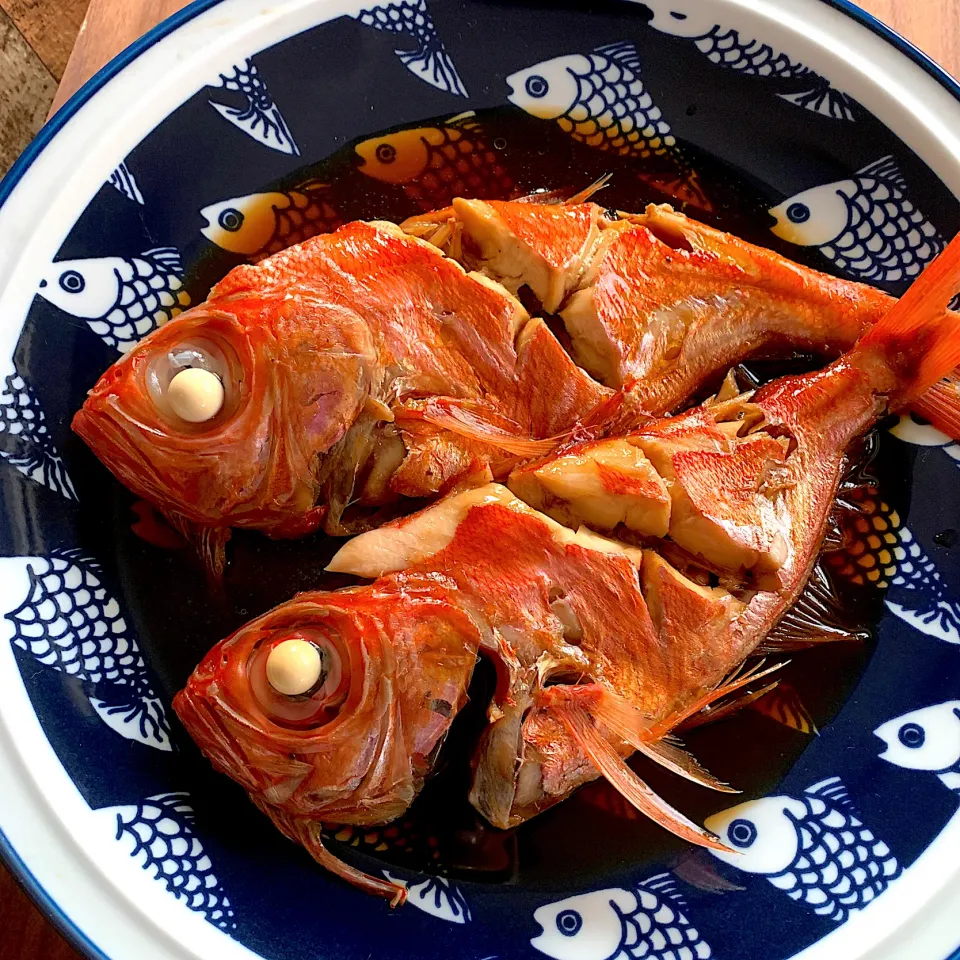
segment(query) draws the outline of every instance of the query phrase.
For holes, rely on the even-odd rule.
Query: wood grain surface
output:
[[[157,22],[184,6],[187,0],[92,0],[87,11],[87,0],[0,0],[0,174],[5,170],[38,130],[49,110],[55,110],[100,67]],[[863,0],[862,6],[916,44],[955,75],[960,75],[960,0]],[[0,956],[5,960],[79,960],[78,955],[61,938],[24,895],[7,872],[0,868]]]

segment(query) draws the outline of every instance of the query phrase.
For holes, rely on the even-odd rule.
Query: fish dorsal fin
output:
[[[178,272],[182,271],[181,260],[179,251],[174,247],[159,247],[145,251],[140,255],[143,259],[147,259],[157,263],[161,263]]]
[[[896,161],[891,154],[869,164],[858,171],[858,176],[876,178],[896,187],[900,190],[906,192],[907,185]]]
[[[642,65],[635,45],[628,41],[620,41],[596,48],[594,52],[612,59],[632,72],[639,78],[642,71]]]
[[[476,118],[476,110],[468,110],[455,115],[443,122],[447,126],[457,127],[463,129],[474,129],[479,128],[479,124]]]
[[[818,562],[795,604],[785,614],[767,636],[759,649],[759,653],[777,653],[800,649],[821,643],[844,641],[865,642],[869,637],[868,632],[861,627],[850,624],[844,614],[843,605],[822,565]]]
[[[297,185],[294,189],[298,191],[307,192],[324,192],[330,190],[331,185],[329,182],[319,178],[311,178]]]
[[[839,777],[835,776],[813,784],[804,791],[807,795],[818,797],[829,802],[835,806],[839,807],[852,814],[856,814],[857,810],[844,785]]]
[[[647,878],[637,885],[642,888],[654,892],[660,896],[669,898],[684,908],[688,906],[677,884],[675,877],[669,871]]]

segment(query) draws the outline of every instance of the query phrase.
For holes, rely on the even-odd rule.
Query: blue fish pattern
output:
[[[234,910],[194,829],[194,812],[186,792],[170,792],[149,797],[135,804],[102,808],[94,812],[100,819],[108,820],[114,831],[114,838],[123,845],[131,856],[179,901],[221,930],[228,932],[236,928]]]
[[[832,777],[808,787],[800,797],[781,795],[749,801],[708,817],[704,823],[732,850],[709,850],[714,857],[746,873],[766,878],[772,885],[819,916],[841,923],[878,897],[901,874],[901,866],[889,847],[861,822],[839,777]]]
[[[248,59],[243,63],[235,65],[227,72],[220,75],[220,89],[241,94],[246,102],[243,106],[233,106],[210,98],[209,103],[222,117],[249,136],[265,146],[288,155],[299,156],[300,150],[281,112],[275,103],[257,67],[252,60]]]
[[[556,960],[696,960],[707,960],[713,956],[710,946],[682,912],[687,907],[670,873],[661,873],[644,880],[631,889],[616,887],[577,895],[536,908],[533,916],[542,931],[530,941],[536,950]]]
[[[57,261],[51,264],[39,283],[39,295],[69,315],[85,320],[92,331],[108,345],[122,352],[128,351],[144,336],[179,314],[190,305],[191,298],[183,287],[183,269],[179,253],[173,246],[150,249],[135,257],[105,257]]]
[[[859,586],[871,584],[880,589],[892,588],[884,602],[888,609],[902,620],[924,634],[952,644],[960,644],[960,604],[950,595],[934,562],[903,523],[899,513],[881,498],[875,486],[852,488],[843,494],[843,501],[852,512],[841,520],[845,542],[842,548],[824,553],[825,564],[832,573]]]
[[[878,756],[889,763],[908,770],[929,772],[937,775],[943,784],[960,795],[960,700],[952,700],[915,710],[886,722],[873,732],[887,746]]]
[[[229,199],[205,206],[200,212],[207,224],[200,230],[206,238],[223,249],[250,257],[265,257],[316,235],[333,230],[343,222],[330,202],[331,192],[329,185],[318,181],[309,181],[290,190],[259,193]]]
[[[777,223],[770,230],[780,238],[801,246],[818,248],[821,254],[854,279],[873,283],[902,284],[916,277],[944,248],[945,243],[936,229],[908,198],[908,187],[893,156],[886,156],[860,169],[855,176],[802,191],[769,210]]]
[[[166,712],[153,689],[138,643],[117,601],[103,585],[102,572],[96,562],[75,549],[58,552],[46,557],[0,557],[0,574],[8,591],[25,597],[17,607],[3,612],[0,622],[0,638],[5,633],[15,647],[30,654],[36,661],[46,667],[83,681],[84,692],[95,714],[119,735],[166,752],[172,749]]]
[[[404,886],[407,890],[407,903],[430,915],[454,924],[464,924],[470,922],[472,918],[471,912],[465,897],[458,887],[446,878],[438,876],[426,876],[420,879],[408,881],[386,871],[382,873],[391,882]]]
[[[829,81],[798,61],[756,39],[745,39],[739,31],[717,24],[705,5],[686,5],[681,9],[671,0],[645,0],[645,5],[653,12],[649,25],[660,32],[690,40],[712,62],[719,66],[752,76],[790,81],[797,89],[776,94],[782,99],[823,116],[853,122],[863,110],[852,97],[832,86]]]
[[[409,38],[415,44],[412,50],[399,49],[394,51],[403,65],[421,80],[447,93],[464,97],[468,95],[463,83],[440,38],[431,16],[426,0],[400,0],[362,10],[353,16],[363,25],[382,31],[398,34]]]
[[[511,90],[507,100],[533,116],[557,122],[562,130],[580,142],[625,156],[643,158],[667,155],[676,143],[669,124],[653,101],[641,78],[641,63],[635,46],[628,42],[620,42],[596,48],[592,53],[565,55],[541,62],[512,74],[505,79]]]
[[[134,176],[124,161],[113,171],[108,179],[108,183],[130,200],[144,206],[145,201]]]
[[[32,388],[15,369],[5,378],[3,390],[0,394],[0,457],[26,477],[45,486],[69,500],[77,500],[75,489],[63,462],[50,436],[44,412]]]

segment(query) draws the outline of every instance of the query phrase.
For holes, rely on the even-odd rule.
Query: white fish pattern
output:
[[[631,890],[619,887],[577,895],[539,907],[533,912],[542,932],[531,940],[531,946],[555,960],[698,960],[708,960],[712,955],[711,948],[682,912],[686,907],[671,874],[663,873],[644,880]]]
[[[849,95],[833,87],[830,82],[803,64],[757,40],[744,38],[738,31],[717,24],[705,5],[689,4],[680,9],[672,0],[644,0],[644,5],[654,14],[648,25],[663,33],[691,40],[700,52],[716,65],[748,75],[800,82],[792,85],[799,89],[777,93],[779,98],[829,118],[854,121],[861,108]]]
[[[122,844],[133,858],[158,881],[163,883],[169,893],[191,910],[200,914],[220,929],[228,932],[236,927],[233,908],[214,871],[211,860],[193,829],[194,813],[189,801],[189,795],[183,792],[172,792],[152,796],[136,804],[102,808],[93,812],[95,816],[113,830],[115,839]]]
[[[676,144],[670,127],[641,80],[641,64],[635,47],[626,41],[600,47],[588,54],[572,54],[547,60],[508,76],[506,81],[511,90],[509,101],[535,117],[556,121],[564,132],[581,142],[625,156],[644,158],[667,155]]]
[[[108,183],[124,196],[140,205],[144,205],[145,201],[134,176],[124,161],[116,168],[108,179]]]
[[[406,68],[423,81],[447,93],[467,97],[467,92],[459,75],[440,38],[430,14],[426,0],[399,0],[363,10],[353,16],[364,25],[378,30],[399,34],[409,38],[415,43],[412,50],[400,49],[393,51]]]
[[[407,903],[434,917],[448,922],[462,925],[471,921],[472,917],[469,906],[462,892],[448,879],[437,876],[427,876],[415,881],[408,881],[383,871],[384,876],[391,882],[404,886],[408,892]]]
[[[91,330],[110,346],[126,353],[144,336],[182,312],[191,302],[189,295],[183,288],[183,270],[179,253],[173,246],[148,250],[136,257],[106,257],[57,261],[52,263],[40,281],[38,294],[68,314],[86,321]]]
[[[219,114],[236,127],[263,145],[285,154],[299,156],[300,151],[284,118],[269,92],[266,84],[252,60],[248,59],[243,63],[233,66],[229,72],[220,75],[220,88],[242,94],[246,102],[242,107],[231,106],[212,99],[208,101]]]
[[[793,244],[818,247],[821,253],[854,279],[869,282],[901,284],[914,278],[945,246],[942,236],[909,199],[907,185],[893,157],[886,156],[860,170],[855,176],[802,191],[769,210],[778,223],[770,229],[775,235]]]
[[[67,550],[44,557],[0,557],[0,575],[4,595],[13,605],[1,613],[0,634],[44,666],[84,681],[84,692],[97,716],[119,735],[163,751],[171,751],[170,729],[164,709],[152,687],[139,647],[117,600],[104,588],[100,566],[77,550]]]
[[[49,488],[69,500],[77,500],[75,489],[58,451],[51,439],[44,412],[33,390],[15,369],[6,377],[0,397],[0,456],[23,475]]]
[[[888,846],[860,821],[839,777],[833,777],[808,787],[800,797],[780,795],[749,801],[707,818],[705,823],[733,852],[710,850],[712,855],[746,873],[762,877],[819,916],[841,923],[879,896],[902,870]]]
[[[342,222],[329,201],[330,185],[311,180],[287,192],[266,192],[228,199],[204,207],[200,212],[206,223],[201,232],[209,241],[230,252],[250,256],[267,256],[321,233],[332,231]]]
[[[918,709],[886,722],[875,730],[875,735],[886,744],[886,749],[879,754],[880,758],[904,769],[935,773],[946,787],[960,794],[960,700],[952,700]]]

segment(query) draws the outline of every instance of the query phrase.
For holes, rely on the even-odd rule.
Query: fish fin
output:
[[[166,752],[172,751],[173,747],[170,738],[170,729],[163,706],[156,697],[145,695],[123,702],[109,702],[94,696],[88,698],[92,708],[105,724],[123,737]]]
[[[639,810],[671,833],[696,845],[723,851],[729,850],[715,834],[689,820],[650,789],[623,760],[596,728],[589,715],[579,703],[568,701],[554,708],[557,715],[599,773],[619,792]]]
[[[655,738],[659,738],[682,724],[691,717],[717,701],[742,688],[786,666],[787,661],[765,666],[765,660],[761,660],[749,667],[743,663],[715,687],[707,691],[685,709],[667,717],[651,728],[651,735]]]
[[[794,604],[774,626],[757,650],[759,654],[783,653],[831,642],[866,642],[869,638],[869,632],[863,628],[850,625],[844,615],[844,605],[819,562],[814,568],[802,592]]]
[[[445,125],[450,126],[457,126],[470,128],[478,125],[476,118],[476,111],[471,109],[457,114],[444,121]]]
[[[845,786],[838,776],[834,776],[814,784],[804,790],[805,794],[826,799],[835,805],[843,808],[853,814],[857,815],[858,811]]]
[[[757,690],[746,691],[726,702],[716,705],[709,705],[696,714],[683,721],[676,729],[686,732],[695,728],[720,721],[734,715],[774,690],[780,681],[775,681]]]
[[[288,155],[299,156],[300,151],[282,115],[277,107],[273,106],[265,112],[248,106],[241,108],[233,107],[208,99],[209,104],[226,120],[251,137],[269,148]]]
[[[164,247],[153,248],[140,254],[142,258],[164,266],[169,270],[178,274],[183,273],[182,261],[179,250],[175,247],[166,246]]]
[[[818,78],[819,82],[815,86],[797,92],[777,94],[779,98],[810,111],[829,118],[853,122],[857,120],[859,104],[848,95],[834,88],[823,78]]]
[[[870,177],[882,180],[896,187],[904,193],[908,190],[907,184],[893,155],[887,155],[869,164],[858,171],[858,176],[865,177]]]
[[[411,51],[395,50],[394,52],[404,66],[420,79],[433,86],[447,93],[467,97],[468,93],[452,61],[442,43],[436,38],[430,38]]]
[[[518,456],[528,458],[544,456],[554,451],[564,437],[537,439],[522,436],[521,426],[505,417],[496,417],[500,422],[495,422],[493,417],[474,404],[447,397],[433,398],[420,408],[396,408],[397,423],[402,426],[404,420],[421,420],[468,439],[492,446]]]
[[[716,871],[716,861],[702,851],[687,851],[674,859],[670,866],[672,873],[687,884],[699,890],[719,895],[729,892],[740,892],[747,888],[727,880]]]
[[[218,581],[222,578],[226,564],[226,544],[231,536],[231,529],[227,527],[211,527],[199,526],[181,515],[172,512],[163,514],[175,531],[181,534],[188,543],[194,547],[212,580]]]
[[[763,697],[758,698],[749,705],[751,709],[787,727],[809,735],[818,735],[819,731],[814,720],[796,690],[790,684],[780,683],[775,689],[768,691]]]
[[[960,287],[960,235],[956,235],[947,246],[923,271],[885,316],[866,332],[855,349],[854,356],[863,355],[861,363],[868,364],[878,351],[903,386],[889,394],[889,402],[892,409],[908,404],[956,368],[960,362],[960,315],[947,311],[947,306]]]
[[[586,203],[593,196],[607,186],[612,178],[612,172],[603,175],[586,187],[575,193],[570,194],[569,189],[544,190],[514,198],[512,202],[521,203],[574,205]]]
[[[912,402],[911,409],[929,421],[935,427],[955,440],[960,440],[960,377],[955,370],[929,388],[926,392]]]
[[[641,74],[642,66],[638,52],[635,45],[628,41],[620,41],[595,48],[594,52],[606,56],[631,70],[638,78]]]
[[[677,884],[675,876],[669,872],[662,872],[639,882],[638,886],[654,892],[660,896],[669,898],[686,909],[687,903]]]
[[[666,738],[651,740],[647,731],[650,725],[639,711],[620,697],[608,690],[602,689],[598,698],[591,697],[590,714],[605,727],[657,764],[684,778],[710,789],[726,793],[736,793],[740,792],[708,772],[678,741]],[[573,688],[574,696],[577,688]]]
[[[407,897],[407,889],[402,885],[365,873],[341,860],[330,852],[324,845],[322,839],[322,824],[303,818],[286,817],[280,818],[271,814],[271,817],[283,833],[302,844],[314,859],[327,870],[363,892],[388,899],[392,908],[405,904]]]

